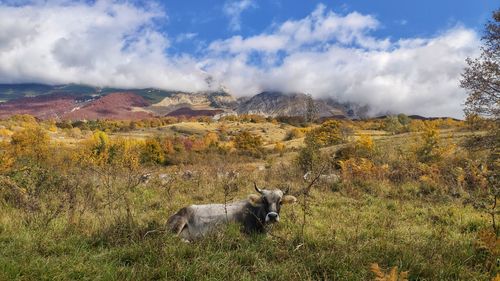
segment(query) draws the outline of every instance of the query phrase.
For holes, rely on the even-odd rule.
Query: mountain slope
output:
[[[152,114],[142,109],[151,104],[140,96],[130,93],[113,93],[104,96],[80,107],[74,107],[71,111],[64,114],[62,118],[64,119],[77,120],[88,119],[86,120],[103,119],[126,120],[132,120],[152,118]]]
[[[49,95],[44,95],[32,97],[24,97],[7,101],[7,102],[0,103],[0,118],[6,118],[18,114],[28,114],[41,119],[49,119],[53,118],[58,119],[67,112],[71,111],[78,103],[78,99],[76,96],[67,94],[47,94]]]
[[[309,97],[302,93],[297,93],[285,94],[281,92],[263,92],[243,102],[238,106],[237,111],[240,114],[256,114],[275,117],[276,116],[305,116],[308,107]],[[321,100],[314,100],[315,105],[318,117],[344,116],[343,108],[330,106],[325,102]]]

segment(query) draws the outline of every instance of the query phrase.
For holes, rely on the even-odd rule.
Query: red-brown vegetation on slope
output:
[[[20,114],[29,114],[41,119],[60,118],[67,112],[71,111],[75,107],[77,102],[75,96],[66,94],[52,94],[48,95],[44,95],[33,97],[29,97],[12,100],[4,103],[0,103],[0,118],[7,118],[13,115]]]
[[[58,119],[81,120],[85,119],[89,120],[102,119],[129,120],[147,119],[154,116],[147,112],[133,109],[135,108],[142,108],[150,105],[144,98],[132,93],[114,93],[94,99],[87,97],[79,97],[75,95],[67,94],[52,94],[18,99],[9,101],[4,103],[0,103],[0,118],[7,118],[13,115],[20,114],[29,114],[41,119]]]
[[[104,96],[66,114],[65,114],[64,119],[79,120],[85,119],[89,120],[98,119],[131,120],[141,119],[145,119],[153,117],[151,113],[140,111],[133,111],[134,107],[142,108],[150,105],[144,98],[132,93],[113,93],[108,95]]]

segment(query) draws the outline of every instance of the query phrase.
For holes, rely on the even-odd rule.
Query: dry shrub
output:
[[[481,230],[478,234],[478,237],[475,243],[475,248],[483,258],[483,261],[487,269],[494,274],[499,274],[500,268],[498,261],[500,258],[500,239],[491,228]]]
[[[26,190],[18,186],[14,181],[7,177],[0,176],[0,199],[4,202],[13,206],[20,208],[27,204],[27,200]]]
[[[10,146],[7,142],[4,142],[0,141],[0,174],[4,173],[10,170],[13,166],[15,162],[15,157],[16,156],[11,153],[9,153],[8,148],[9,150]]]
[[[381,269],[377,263],[373,263],[370,268],[370,269],[375,276],[375,281],[408,281],[408,271],[406,271],[398,273],[398,268],[396,267],[392,267],[389,272],[385,272]]]

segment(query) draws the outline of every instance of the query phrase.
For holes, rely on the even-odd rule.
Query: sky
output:
[[[500,8],[496,1],[476,0],[405,1],[391,0],[363,1],[268,0],[172,1],[52,0],[0,0],[0,83],[37,83],[56,84],[71,83],[128,88],[143,88],[150,87],[191,92],[224,89],[237,97],[254,95],[263,91],[304,92],[319,98],[327,98],[369,106],[371,114],[400,113],[439,116],[463,117],[462,107],[467,94],[459,85],[460,74],[465,66],[465,58],[479,55],[480,38],[484,25],[494,9]]]

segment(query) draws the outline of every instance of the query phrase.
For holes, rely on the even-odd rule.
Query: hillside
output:
[[[134,120],[151,118],[153,116],[148,112],[146,112],[140,109],[149,105],[149,102],[140,96],[130,93],[113,93],[102,97],[80,107],[80,106],[74,108],[69,112],[65,113],[62,117],[63,119],[78,120],[86,119],[87,120],[103,119],[126,120]]]
[[[75,95],[69,94],[48,94],[32,97],[24,97],[10,100],[6,102],[0,103],[0,118],[6,118],[13,115],[20,114],[28,114],[36,117],[42,119],[58,118],[59,117],[70,111],[78,105],[78,99]]]

